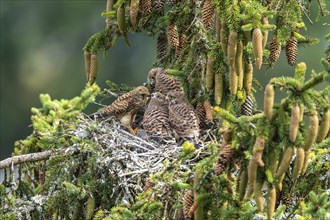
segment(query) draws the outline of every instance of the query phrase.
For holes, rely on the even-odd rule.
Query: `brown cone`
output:
[[[152,0],[141,0],[140,4],[141,8],[140,8],[142,12],[143,13],[147,15],[151,14],[152,10]]]
[[[167,49],[168,43],[166,34],[163,32],[161,32],[158,37],[157,40],[157,59],[161,61],[163,60],[167,53]]]
[[[183,209],[184,219],[188,219],[190,218],[189,213],[188,215],[190,209],[194,202],[194,194],[193,190],[189,189],[191,190],[187,190],[184,194],[183,199]]]
[[[286,43],[286,53],[287,61],[289,65],[294,66],[296,62],[298,54],[298,44],[297,39],[293,34]]]
[[[155,0],[154,3],[154,9],[158,14],[162,14],[163,13],[164,5],[164,1],[166,0]]]
[[[174,49],[178,49],[179,45],[179,35],[177,27],[175,24],[171,24],[168,26],[167,33],[167,38],[169,43]]]
[[[206,29],[210,29],[212,26],[212,22],[214,11],[214,7],[211,1],[212,0],[206,0],[203,5],[202,12],[202,22],[204,26]]]
[[[272,37],[272,40],[270,44],[270,60],[272,63],[277,61],[280,55],[281,51],[281,46],[277,41],[277,36],[275,33]]]
[[[221,175],[225,170],[231,162],[234,154],[234,150],[231,146],[230,144],[225,144],[227,145],[222,145],[221,149],[220,147],[220,152],[218,158],[217,163],[214,169],[216,175]]]

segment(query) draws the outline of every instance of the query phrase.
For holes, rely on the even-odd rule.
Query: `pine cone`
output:
[[[286,43],[286,53],[287,61],[289,65],[294,66],[296,62],[298,54],[298,44],[297,39],[293,34]]]
[[[179,42],[179,46],[176,52],[176,55],[179,57],[182,53],[183,49],[184,49],[187,43],[187,36],[184,34],[183,33],[180,37]]]
[[[161,32],[158,37],[157,40],[157,59],[161,61],[162,61],[167,54],[167,49],[168,43],[166,34],[163,32]]]
[[[141,0],[140,5],[141,6],[140,11],[143,13],[147,15],[151,14],[152,10],[152,0]]]
[[[241,114],[244,115],[250,116],[253,115],[253,107],[254,103],[251,97],[252,96],[247,96],[245,102],[242,104],[241,109]]]
[[[329,64],[330,62],[330,52],[328,52],[325,58],[326,59]]]
[[[277,36],[275,33],[272,37],[272,40],[270,44],[270,57],[269,57],[271,62],[276,62],[278,59],[280,55],[281,51],[281,46],[277,41]]]
[[[206,0],[203,5],[202,12],[202,22],[204,26],[206,29],[210,29],[212,26],[212,22],[214,11],[214,7],[211,1],[212,0]]]
[[[253,75],[253,66],[251,61],[249,61],[246,66],[244,70],[245,74],[244,75],[244,87],[246,91],[247,95],[249,95],[250,94],[252,89]]]
[[[91,58],[90,62],[91,62],[90,66],[89,83],[91,85],[93,85],[96,79],[98,70],[98,59],[97,54],[91,54]]]
[[[154,10],[159,14],[163,14],[164,5],[164,1],[166,0],[155,0],[154,3]]]
[[[292,195],[288,194],[284,195],[282,197],[282,204],[285,204],[287,208],[291,206],[292,204],[292,199],[293,199]]]
[[[189,213],[188,215],[190,209],[194,202],[194,194],[193,190],[189,189],[191,190],[187,190],[184,194],[183,199],[183,209],[184,219],[190,219],[191,217],[190,215],[189,217]]]
[[[170,6],[174,6],[177,2],[177,0],[167,0],[167,2],[166,3]]]
[[[131,0],[130,9],[130,21],[132,25],[133,28],[136,29],[137,29],[138,24],[137,19],[139,10],[140,0]]]
[[[253,31],[252,37],[253,53],[255,61],[255,65],[257,69],[260,69],[262,65],[263,59],[262,61],[263,53],[262,41],[263,39],[262,33],[260,29],[261,28],[255,28]]]
[[[226,24],[225,21],[222,21],[221,26],[220,35],[220,39],[221,49],[224,55],[227,55],[228,39],[228,29]]]
[[[225,144],[227,145],[222,145],[221,149],[220,147],[220,152],[218,158],[217,163],[214,169],[216,175],[221,175],[225,170],[231,162],[234,154],[234,150],[231,146],[230,144]]]
[[[177,27],[175,24],[171,24],[168,26],[167,33],[167,38],[169,43],[173,48],[178,49],[179,45],[179,35]]]
[[[199,127],[202,128],[206,128],[208,124],[212,122],[213,121],[212,108],[212,107],[209,101],[207,100],[206,100],[203,102],[198,103],[195,109],[195,112],[198,118],[199,122]]]

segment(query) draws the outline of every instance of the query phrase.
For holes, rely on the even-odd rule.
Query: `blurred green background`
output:
[[[0,109],[0,160],[10,156],[15,140],[23,139],[32,132],[30,125],[31,106],[40,107],[39,93],[48,93],[53,98],[59,99],[63,98],[68,99],[78,95],[86,83],[82,48],[91,35],[103,29],[106,21],[99,15],[104,11],[105,1],[98,0],[90,1],[86,0],[76,1],[11,1],[1,0],[0,5],[1,32],[0,36],[1,58],[0,72],[1,86]],[[121,38],[104,59],[100,59],[99,73],[97,83],[103,88],[107,87],[104,82],[108,79],[117,83],[125,83],[131,86],[135,86],[145,82],[147,73],[155,61],[156,47],[155,39],[148,37],[146,33],[129,34],[129,38],[132,47],[128,48]],[[328,44],[324,39],[325,35],[330,32],[329,23],[329,17],[324,17],[317,23],[311,26],[306,19],[307,30],[299,33],[313,37],[319,37],[321,41],[318,45],[310,47],[306,46],[299,49],[298,62],[305,61],[309,70],[314,69],[318,71],[323,70],[320,61]],[[293,74],[294,68],[287,65],[283,50],[280,59],[274,69],[263,68],[255,73],[256,78],[264,85],[272,77],[276,76]],[[258,91],[256,96],[261,107],[263,91]],[[88,114],[100,108],[95,105],[86,109]],[[316,14],[316,3],[311,17],[315,20]]]

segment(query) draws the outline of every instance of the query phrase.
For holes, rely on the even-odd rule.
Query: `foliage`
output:
[[[15,155],[44,151],[48,149],[71,147],[64,155],[54,155],[48,160],[31,165],[25,164],[18,166],[18,177],[16,181],[14,166],[9,170],[10,174],[0,186],[0,218],[12,219],[27,218],[118,219],[184,219],[258,219],[262,218],[291,219],[329,219],[329,137],[326,123],[329,123],[329,86],[317,90],[319,84],[330,80],[330,63],[322,59],[325,71],[306,76],[307,68],[305,63],[295,64],[299,44],[304,43],[311,44],[315,41],[299,34],[299,29],[305,27],[302,17],[306,10],[304,1],[258,1],[254,0],[240,1],[175,1],[171,7],[162,7],[162,1],[158,1],[157,9],[147,0],[117,1],[107,0],[107,10],[102,15],[106,17],[106,29],[92,36],[84,47],[87,79],[90,85],[77,97],[71,100],[53,100],[47,95],[40,95],[42,108],[32,108],[32,124],[34,131],[27,139],[16,142]],[[81,112],[99,93],[99,88],[94,84],[97,74],[97,56],[100,51],[106,52],[121,36],[129,46],[127,34],[145,30],[151,35],[168,35],[158,42],[157,48],[165,49],[158,57],[157,65],[168,69],[169,74],[181,79],[185,94],[193,105],[208,99],[214,106],[213,111],[215,119],[213,127],[203,131],[201,147],[185,141],[181,146],[174,144],[159,144],[146,141],[128,132],[113,120],[99,122],[88,119]],[[297,65],[290,77],[276,77],[271,79],[265,90],[264,111],[260,111],[253,104],[241,112],[247,100],[253,100],[253,65],[258,69],[264,64],[271,64],[267,56],[273,53],[266,37],[272,29],[277,36],[276,44],[285,45],[289,65]],[[115,94],[127,91],[129,87],[118,85],[109,81],[110,93]],[[318,1],[321,15],[328,14],[324,1]],[[286,96],[276,103],[274,98],[280,90]],[[214,27],[208,27],[208,20],[214,20]],[[192,197],[184,196],[190,189],[193,193]],[[267,19],[273,17],[275,24],[269,24]],[[264,210],[263,205],[265,198],[268,204]]]

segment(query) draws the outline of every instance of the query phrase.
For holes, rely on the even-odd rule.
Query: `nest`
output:
[[[153,174],[166,170],[175,163],[179,162],[179,170],[183,172],[191,171],[196,163],[211,153],[203,146],[195,150],[194,156],[187,160],[181,161],[179,155],[183,147],[175,143],[158,143],[146,140],[142,130],[136,135],[129,132],[126,127],[121,126],[115,119],[110,119],[102,121],[95,121],[84,118],[77,128],[75,135],[80,138],[91,140],[101,147],[98,153],[96,164],[98,172],[102,173],[102,176],[111,176],[113,188],[113,194],[116,199],[115,203],[133,203],[137,194],[143,191],[148,183],[148,177]]]

